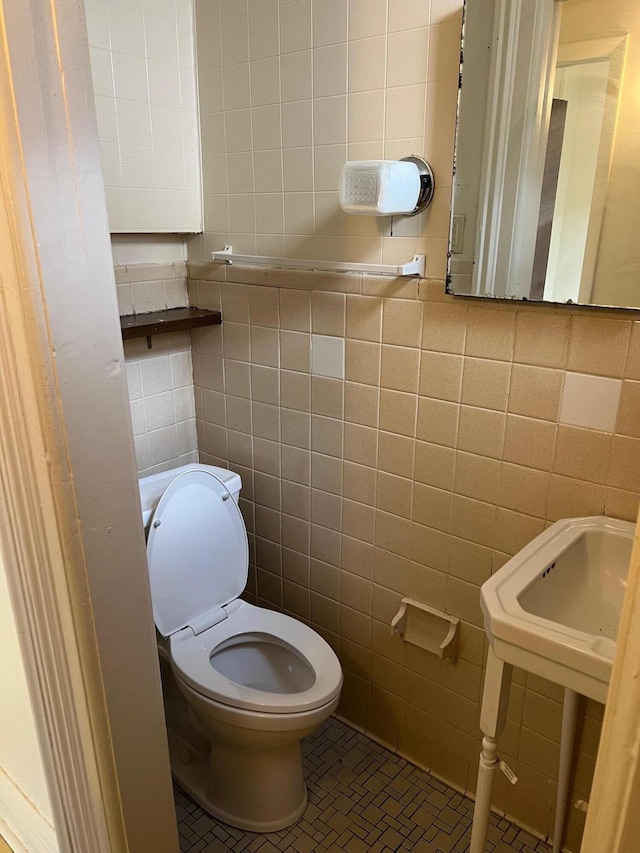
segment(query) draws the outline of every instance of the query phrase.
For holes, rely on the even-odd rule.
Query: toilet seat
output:
[[[174,634],[169,639],[170,660],[176,673],[197,692],[219,703],[246,710],[258,711],[267,714],[290,714],[313,710],[329,703],[339,694],[342,683],[342,672],[338,661],[331,647],[309,627],[283,614],[237,601],[229,609],[229,615],[225,620],[195,636],[189,628]],[[303,664],[307,664],[314,676],[313,683],[297,692],[276,692],[247,685],[226,677],[211,665],[211,656],[228,642],[244,638],[278,646],[296,654]]]
[[[189,625],[197,634],[227,617],[223,607],[238,598],[246,586],[248,575],[248,546],[246,528],[238,506],[223,482],[210,471],[199,469],[185,472],[176,477],[165,490],[152,516],[147,543],[147,556],[155,625],[165,638]]]
[[[168,640],[170,662],[175,671],[194,691],[221,704],[249,711],[286,714],[313,710],[329,703],[341,692],[342,672],[333,650],[314,630],[285,615],[239,601],[248,576],[248,549],[246,529],[239,509],[224,483],[210,471],[199,469],[180,474],[167,486],[152,516],[147,544],[147,553],[155,623],[162,636]],[[252,658],[253,675],[243,680],[248,658]],[[219,657],[212,665],[212,657],[226,652],[224,666]]]

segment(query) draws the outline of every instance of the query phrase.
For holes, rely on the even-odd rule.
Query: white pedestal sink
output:
[[[513,664],[566,687],[554,846],[559,851],[568,789],[573,737],[575,729],[576,692],[602,703],[606,700],[634,533],[634,524],[605,517],[589,517],[563,520],[555,523],[531,542],[481,587],[481,601],[485,628],[490,644],[484,688],[480,724],[484,736],[480,762],[470,853],[485,853],[493,780],[498,763],[497,740],[505,725]]]

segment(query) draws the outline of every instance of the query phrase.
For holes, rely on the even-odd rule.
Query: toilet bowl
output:
[[[246,530],[237,502],[241,483],[237,474],[207,465],[190,465],[139,480],[144,521],[148,529],[147,552],[153,609],[158,638],[172,772],[177,782],[209,813],[231,825],[255,832],[271,832],[290,825],[300,818],[308,802],[299,742],[337,708],[343,676],[334,651],[316,632],[291,617],[240,600],[248,575],[248,547]]]

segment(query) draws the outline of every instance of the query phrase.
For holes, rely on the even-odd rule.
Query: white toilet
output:
[[[236,473],[206,465],[192,464],[139,480],[144,526],[148,528],[147,551],[153,609],[158,636],[172,772],[177,782],[207,811],[230,825],[256,832],[272,832],[293,824],[306,809],[307,793],[302,771],[300,740],[326,719],[337,707],[342,683],[342,669],[331,647],[309,627],[283,614],[240,601],[248,577],[248,547],[246,530],[237,502],[242,480]]]

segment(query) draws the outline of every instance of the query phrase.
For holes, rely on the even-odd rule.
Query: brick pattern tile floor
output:
[[[468,853],[473,802],[333,717],[303,741],[302,746],[310,803],[301,820],[291,828],[264,835],[238,830],[214,820],[177,787],[175,791],[181,851],[185,853],[225,853],[229,851],[252,853],[380,853]],[[494,853],[548,853],[549,848],[506,820],[492,816],[487,851]]]

